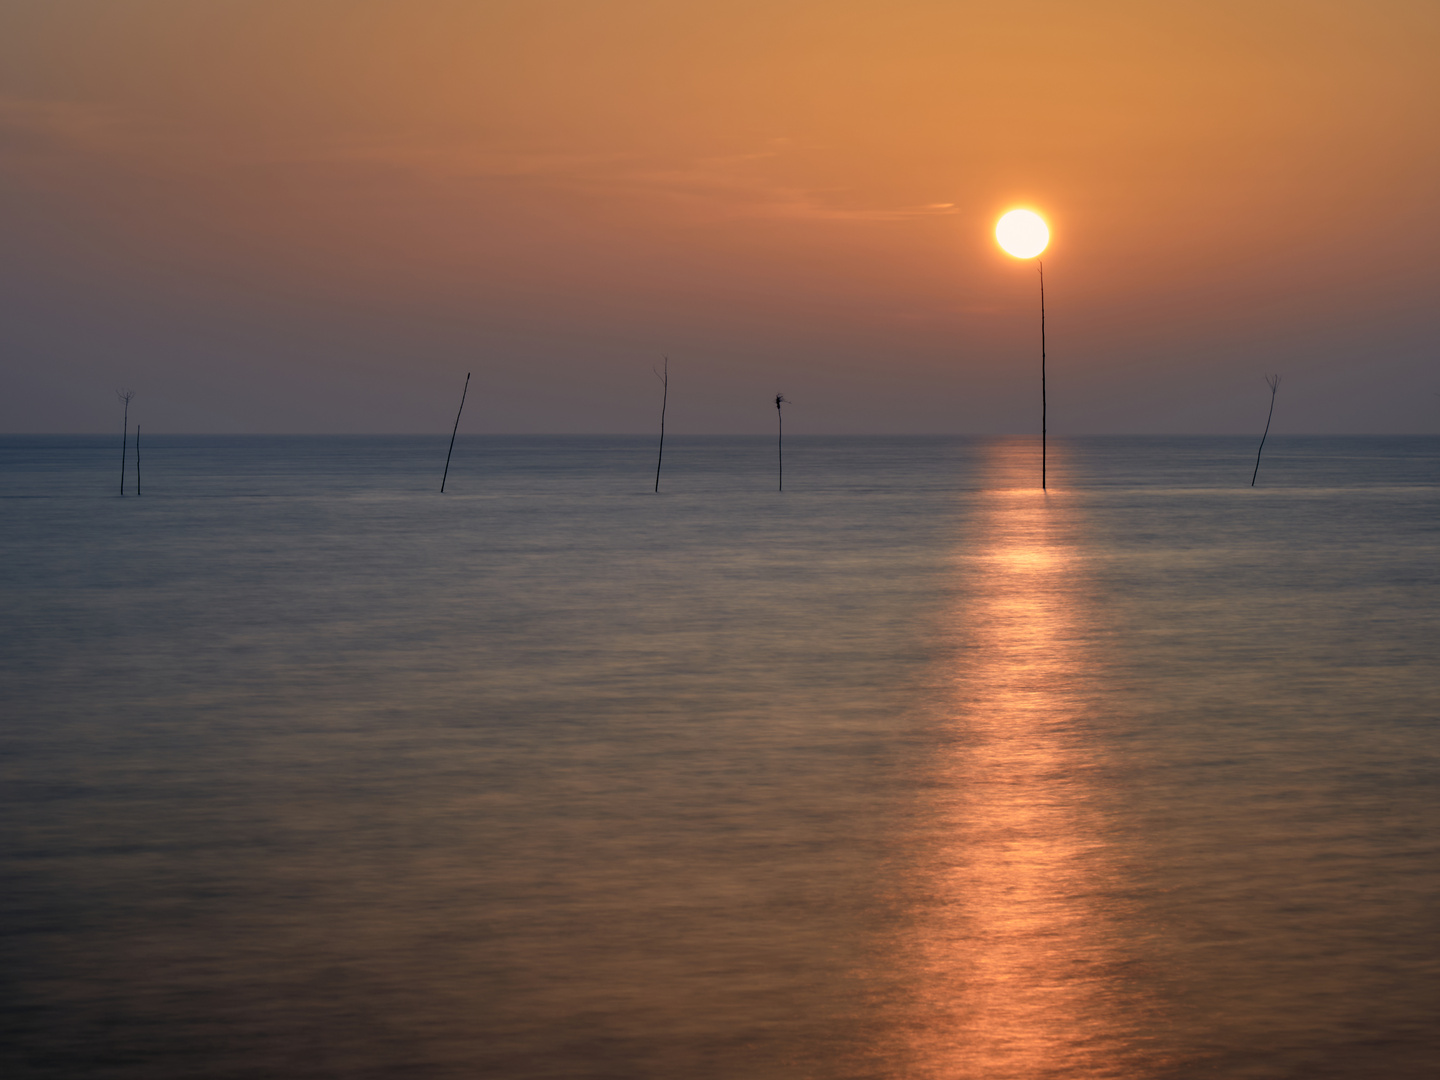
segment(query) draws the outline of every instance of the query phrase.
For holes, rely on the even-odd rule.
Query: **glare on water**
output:
[[[977,496],[974,548],[955,552],[972,585],[958,595],[947,632],[960,644],[950,663],[948,706],[953,733],[934,765],[931,847],[919,871],[930,899],[916,922],[918,970],[909,1060],[915,1076],[981,1078],[1092,1077],[1125,1075],[1135,1067],[1142,1005],[1127,982],[1113,922],[1114,869],[1108,857],[1103,807],[1098,806],[1096,744],[1084,735],[1095,700],[1093,673],[1099,663],[1078,548],[1079,509],[1064,493],[1000,487]]]

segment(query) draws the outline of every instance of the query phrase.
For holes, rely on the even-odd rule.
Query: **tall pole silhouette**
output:
[[[140,426],[137,422],[136,437],[135,443],[136,447],[136,494],[138,498],[141,494],[141,474],[140,451]]]
[[[1042,218],[1033,211],[1017,208],[1004,214],[996,224],[995,237],[1001,248],[1012,257],[1024,260],[1036,258],[1039,276],[1041,359],[1042,421],[1042,491],[1047,490],[1048,452],[1048,408],[1046,378],[1045,313],[1043,263],[1037,257],[1048,247],[1050,236],[1049,229]]]
[[[668,356],[664,360],[663,374],[659,373],[662,384],[662,412],[660,424],[659,452],[657,456],[657,466],[654,491],[658,493],[660,477],[661,463],[663,459],[663,446],[665,431],[665,419],[668,402]]]
[[[789,403],[782,393],[775,396],[775,403],[777,410],[777,448],[778,482],[777,490],[783,491],[783,413],[781,407],[783,403]]]
[[[1254,471],[1252,475],[1252,487],[1255,486],[1261,456],[1273,414],[1276,392],[1281,379],[1278,373],[1272,376],[1266,376],[1266,382],[1271,390],[1272,396],[1267,421],[1260,445],[1257,451],[1257,458]]]
[[[134,391],[128,388],[116,389],[117,397],[121,400],[124,406],[122,425],[122,467],[120,477],[120,496],[124,498],[124,479],[126,464],[126,453],[128,441],[128,406],[134,395]]]
[[[454,445],[459,422],[468,389],[470,378],[468,371],[462,393],[462,398],[452,432],[452,439],[447,454],[447,458],[442,480],[441,493],[444,493],[446,481],[448,477],[448,470]]]
[[[1040,331],[1042,351],[1042,364],[1041,368],[1042,384],[1042,491],[1046,490],[1047,452],[1047,411],[1046,378],[1045,322],[1044,299],[1043,261],[1037,260],[1040,284]]]

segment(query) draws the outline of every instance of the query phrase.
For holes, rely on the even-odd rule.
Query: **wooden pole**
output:
[[[777,411],[777,440],[778,490],[783,492],[783,413],[781,407],[788,400],[781,394],[777,394],[775,400]]]
[[[658,493],[660,477],[661,463],[663,459],[663,446],[665,431],[665,419],[668,402],[668,356],[664,360],[663,374],[661,375],[662,387],[662,413],[660,425],[659,453],[657,457],[657,466],[654,491]]]
[[[140,426],[137,422],[136,437],[136,494],[138,498],[141,494],[141,474],[140,451]]]
[[[128,441],[128,406],[134,395],[133,391],[127,388],[116,390],[117,397],[124,403],[124,409],[122,423],[122,466],[120,478],[120,496],[124,498],[124,478],[126,466],[126,453]]]
[[[1272,392],[1272,398],[1265,428],[1257,454],[1257,458],[1254,471],[1252,475],[1252,487],[1255,486],[1261,456],[1273,414],[1276,393],[1281,377],[1277,374],[1272,376],[1266,376],[1266,382]]]
[[[458,429],[458,425],[468,390],[468,383],[471,377],[468,371],[462,393],[462,398],[452,432],[452,439],[447,452],[447,458],[442,479],[441,493],[445,492],[445,484],[448,477],[448,470]]]
[[[1047,416],[1045,326],[1043,273],[1043,262],[1037,260],[1040,280],[1040,328],[1042,351],[1042,491],[1046,490],[1047,458]]]

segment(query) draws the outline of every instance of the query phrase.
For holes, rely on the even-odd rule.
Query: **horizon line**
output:
[[[146,437],[297,438],[446,438],[441,431],[334,431],[330,432],[298,431],[259,432],[251,431],[180,431],[149,432]],[[787,433],[787,438],[1040,438],[1039,432],[805,432]],[[468,438],[622,438],[657,439],[657,432],[601,432],[542,431],[538,432],[466,432]],[[1220,432],[1184,431],[1180,432],[1090,432],[1058,434],[1058,438],[1252,438],[1251,432]],[[1440,438],[1440,432],[1302,431],[1271,434],[1271,438],[1330,438],[1345,437],[1368,438]],[[113,432],[91,431],[0,432],[0,438],[113,438]],[[721,438],[773,438],[773,433],[761,432],[712,432],[671,433],[674,437]]]

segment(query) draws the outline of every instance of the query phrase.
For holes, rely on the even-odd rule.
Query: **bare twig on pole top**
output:
[[[1265,376],[1266,385],[1271,389],[1272,398],[1265,428],[1257,455],[1256,465],[1252,477],[1252,487],[1255,486],[1260,462],[1260,457],[1266,439],[1273,414],[1276,392],[1281,379],[1279,374]]]
[[[781,408],[784,403],[789,403],[789,399],[785,398],[782,394],[776,394],[775,399],[775,405],[777,409],[777,448],[778,482],[777,490],[783,491],[783,413]]]
[[[665,419],[668,402],[668,357],[665,356],[663,370],[655,373],[662,384],[662,412],[660,420],[660,428],[659,451],[657,457],[657,466],[654,491],[658,493],[660,477],[661,463],[663,459],[663,447],[665,431]]]
[[[468,383],[471,376],[468,371],[462,393],[462,398],[452,432],[452,439],[447,452],[447,458],[442,478],[441,493],[444,493],[446,481],[448,477],[448,470],[454,445],[459,422],[468,389]]]
[[[128,441],[128,405],[136,393],[130,388],[119,388],[115,391],[117,396],[124,406],[122,425],[122,467],[120,481],[120,496],[124,498],[124,479],[126,463],[126,449]]]

